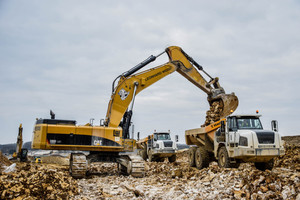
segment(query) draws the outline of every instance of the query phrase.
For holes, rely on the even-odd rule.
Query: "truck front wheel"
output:
[[[220,168],[228,168],[232,167],[230,165],[230,160],[227,152],[226,147],[225,148],[224,146],[220,148],[218,154],[218,164]]]
[[[208,153],[203,147],[199,147],[196,151],[195,156],[195,163],[197,168],[200,169],[204,168],[209,166],[209,157]]]
[[[274,165],[274,159],[269,160],[271,161],[265,162],[258,162],[254,163],[256,168],[259,170],[264,171],[268,169],[268,170],[272,170],[272,169]]]

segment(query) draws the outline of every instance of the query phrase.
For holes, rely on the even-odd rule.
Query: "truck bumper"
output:
[[[231,153],[233,153],[232,157],[236,159],[240,159],[244,161],[245,162],[266,162],[270,160],[275,157],[280,157],[278,156],[284,155],[285,152],[283,148],[235,148],[233,152]]]
[[[160,158],[169,157],[175,154],[175,150],[153,150],[153,154],[152,155],[156,157],[162,157]]]

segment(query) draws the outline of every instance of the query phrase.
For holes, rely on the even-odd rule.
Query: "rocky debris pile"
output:
[[[246,199],[262,199],[300,199],[300,173],[295,173],[295,171],[284,168],[276,168],[271,171],[268,170],[264,171],[248,168],[244,168],[241,173],[238,173],[237,176],[241,178],[242,182],[241,183],[241,187],[234,191],[235,197],[238,198],[246,197]]]
[[[63,168],[55,165],[42,165],[27,163],[17,163],[17,171],[10,173],[4,173],[0,174],[0,199],[61,199],[68,199],[74,195],[78,194],[77,181],[72,178],[69,174],[67,168]]]
[[[106,176],[119,174],[118,173],[117,163],[109,163],[93,162],[88,167],[88,175],[97,175]]]
[[[296,135],[298,136],[283,136],[282,139],[283,140],[287,143],[286,144],[294,145],[299,146],[300,146],[300,135]]]
[[[52,164],[56,164],[66,166],[70,165],[69,164],[69,158],[64,157],[60,156],[45,156],[41,157],[42,162],[45,163]]]
[[[210,108],[206,113],[206,118],[205,123],[200,127],[204,127],[214,123],[214,122],[219,121],[223,110],[223,104],[221,100],[219,101],[215,101],[211,104]]]
[[[189,162],[189,149],[182,149],[177,151],[176,152],[176,157],[177,161],[184,162]]]
[[[296,170],[299,166],[299,162],[292,168],[276,167],[271,171],[261,171],[256,169],[253,164],[243,164],[237,169],[223,169],[219,168],[216,162],[211,163],[209,167],[201,170],[190,167],[186,161],[182,161],[187,151],[183,151],[177,155],[177,162],[173,163],[166,162],[157,162],[145,163],[146,171],[146,176],[143,178],[134,178],[131,176],[123,176],[118,174],[116,164],[107,164],[94,167],[103,171],[96,176],[92,176],[88,179],[77,180],[81,193],[72,199],[95,199],[99,198],[108,199],[300,199],[300,173]]]
[[[297,146],[293,144],[285,144],[285,155],[275,159],[275,161],[274,165],[277,167],[281,167],[297,170],[295,171],[300,172],[300,144],[297,145]]]
[[[0,171],[1,173],[4,169],[12,164],[12,162],[10,160],[9,161],[7,157],[3,155],[1,151],[0,152]]]

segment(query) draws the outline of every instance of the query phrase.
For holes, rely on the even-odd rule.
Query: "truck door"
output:
[[[229,118],[228,119],[228,133],[226,137],[226,143],[232,144],[233,144],[233,146],[236,141],[237,124],[236,117],[231,117]]]

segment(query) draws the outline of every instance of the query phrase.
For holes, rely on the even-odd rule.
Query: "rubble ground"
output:
[[[146,162],[146,177],[142,178],[134,178],[131,176],[123,176],[118,174],[116,164],[107,164],[95,163],[92,167],[93,171],[98,171],[97,176],[93,175],[86,179],[78,180],[80,193],[72,199],[300,199],[300,173],[299,156],[300,146],[286,145],[286,155],[276,159],[274,168],[271,172],[270,170],[262,171],[256,169],[253,164],[246,163],[242,164],[238,169],[223,169],[219,168],[216,162],[212,162],[209,167],[201,170],[195,168],[189,167],[187,160],[187,152],[182,152],[178,155],[178,159],[175,163],[161,162]]]
[[[64,199],[68,199],[74,195],[78,194],[78,186],[77,181],[70,176],[67,168],[56,165],[45,164],[27,163],[17,163],[16,169],[10,173],[0,173],[0,199]]]
[[[187,158],[187,151],[182,151],[177,155],[178,159],[175,163],[163,162],[145,162],[146,174],[145,178],[135,178],[131,176],[124,176],[119,174],[115,163],[92,163],[88,169],[92,172],[86,179],[73,179],[68,172],[68,167],[56,164],[18,163],[15,171],[8,173],[0,172],[0,199],[112,199],[222,199],[300,199],[300,148],[299,143],[296,145],[286,145],[286,155],[275,160],[275,166],[273,170],[260,171],[255,168],[253,164],[246,163],[241,165],[238,169],[223,169],[219,168],[216,162],[212,162],[208,168],[200,170],[189,166]]]

